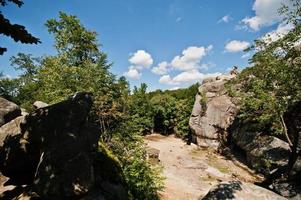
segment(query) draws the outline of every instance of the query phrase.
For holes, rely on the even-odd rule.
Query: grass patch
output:
[[[217,169],[221,172],[225,174],[229,174],[230,173],[230,169],[226,166],[225,166],[217,160],[219,159],[213,156],[212,157],[208,157],[208,165]]]

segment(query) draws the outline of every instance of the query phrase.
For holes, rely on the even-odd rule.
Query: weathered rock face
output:
[[[195,98],[195,102],[189,122],[190,127],[192,131],[196,136],[198,145],[205,147],[217,148],[219,145],[219,137],[231,124],[234,118],[237,111],[237,108],[232,101],[232,99],[227,95],[225,90],[224,85],[227,81],[234,77],[230,75],[228,76],[223,75],[217,77],[205,79],[199,89],[199,91]]]
[[[6,123],[12,120],[21,115],[21,109],[16,104],[5,99],[1,97],[0,98],[0,126],[1,126]]]
[[[244,183],[237,181],[233,181],[231,182],[226,182],[218,184],[218,185],[211,189],[203,199],[204,200],[224,200],[228,199],[239,200],[243,199],[250,200],[283,200],[287,199],[279,195],[261,187],[248,183]]]
[[[30,193],[35,194],[42,199],[105,199],[127,199],[127,194],[124,185],[123,177],[121,169],[117,161],[108,155],[104,145],[101,149],[98,144],[99,136],[99,132],[98,128],[87,122],[87,117],[92,104],[92,100],[90,95],[86,93],[80,93],[72,98],[60,103],[43,108],[38,109],[34,112],[24,117],[25,119],[17,118],[15,123],[11,123],[1,127],[0,132],[5,132],[6,136],[0,148],[0,170],[2,174],[10,178],[10,182],[16,185],[28,185]]]
[[[267,175],[269,175],[271,171],[280,167],[287,165],[290,153],[290,148],[288,143],[275,137],[266,135],[262,133],[254,132],[248,129],[252,126],[246,123],[247,124],[241,124],[231,131],[231,136],[232,142],[245,152],[247,161],[249,165],[261,172]]]

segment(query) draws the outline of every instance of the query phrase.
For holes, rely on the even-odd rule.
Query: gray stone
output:
[[[5,139],[8,135],[11,136],[12,136],[16,135],[21,134],[21,130],[20,125],[23,121],[24,123],[25,118],[24,116],[20,116],[9,122],[0,127],[0,147],[3,146],[3,143]]]
[[[189,125],[192,132],[196,137],[198,145],[204,147],[209,147],[217,149],[219,145],[219,135],[221,130],[225,131],[231,124],[234,118],[237,111],[236,107],[233,103],[231,97],[227,96],[225,91],[224,84],[234,76],[221,75],[218,79],[216,78],[208,78],[204,80],[202,85],[199,88],[199,93],[196,95],[191,117],[189,121]],[[201,101],[206,101],[206,107],[202,107],[205,105],[201,105]]]
[[[231,136],[232,142],[245,152],[247,161],[248,161],[249,165],[263,173],[267,175],[273,170],[283,166],[287,165],[290,153],[290,148],[288,143],[275,137],[271,136],[264,135],[260,133],[249,130],[251,126],[250,124],[241,124],[240,127],[235,128],[232,132]]]
[[[41,101],[35,101],[33,104],[34,108],[36,109],[43,108],[49,106],[48,104]]]
[[[21,115],[21,109],[16,104],[5,99],[1,97],[0,98],[0,126],[1,126],[6,123],[12,120]]]
[[[206,200],[256,200],[283,200],[287,199],[271,191],[253,184],[248,183],[244,183],[237,181],[231,181],[229,182],[224,182],[220,183],[211,189],[204,198],[201,199]]]

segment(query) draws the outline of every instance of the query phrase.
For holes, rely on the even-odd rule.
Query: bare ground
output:
[[[188,145],[180,139],[175,137],[172,135],[167,137],[157,134],[153,134],[145,137],[145,143],[150,147],[160,150],[159,157],[161,165],[164,167],[163,171],[165,178],[165,189],[161,193],[161,200],[196,200],[204,196],[210,189],[215,184],[222,181],[239,180],[245,182],[251,182],[251,183],[262,180],[262,177],[257,175],[245,165],[236,160],[231,159],[231,160],[208,149],[202,149],[193,144],[192,145]]]

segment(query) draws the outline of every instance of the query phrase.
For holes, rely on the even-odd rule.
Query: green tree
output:
[[[55,40],[55,47],[60,55],[64,55],[68,65],[77,66],[81,66],[88,61],[94,63],[101,59],[103,60],[107,58],[104,54],[99,51],[99,46],[96,39],[97,33],[93,31],[88,31],[81,25],[79,20],[76,16],[72,15],[68,15],[60,11],[59,16],[59,20],[53,19],[48,20],[45,25],[48,29],[49,33],[54,34]]]
[[[176,106],[176,102],[175,98],[167,94],[162,94],[154,96],[151,100],[151,102],[153,107],[154,117],[153,116],[154,124],[154,131],[165,135],[169,134],[174,133],[174,129],[176,125],[176,112],[177,114]]]
[[[143,83],[142,83],[140,87],[138,88],[135,86],[132,94],[129,100],[130,101],[129,106],[129,115],[131,116],[131,120],[136,125],[132,127],[136,130],[132,130],[135,132],[138,132],[143,135],[146,134],[151,133],[151,132],[153,128],[153,115],[152,106],[150,100],[146,91],[147,89],[147,84]]]

